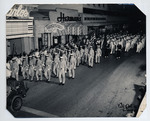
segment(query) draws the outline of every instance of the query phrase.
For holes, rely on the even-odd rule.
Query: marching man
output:
[[[114,54],[115,50],[115,46],[114,41],[111,41],[110,44],[111,50],[110,54]]]
[[[80,58],[81,60],[80,55],[80,50],[79,52],[78,48],[76,48],[76,65],[79,66],[80,62]]]
[[[58,66],[59,62],[59,56],[56,52],[55,55],[54,62],[53,71],[53,72],[56,77],[58,77],[59,73],[58,75],[59,67],[58,69],[59,64]]]
[[[84,61],[84,51],[81,45],[80,47],[80,55],[82,65]]]
[[[37,82],[39,80],[39,76],[40,76],[40,80],[44,79],[43,78],[43,74],[42,71],[43,63],[40,59],[38,55],[37,57],[37,61],[36,70],[36,74]]]
[[[66,63],[63,59],[63,57],[60,57],[59,68],[59,79],[60,85],[64,85],[65,83],[65,73]]]
[[[18,82],[19,80],[18,74],[19,72],[19,65],[17,61],[15,60],[18,58],[15,57],[11,60],[13,61],[12,66],[12,77],[16,79]]]
[[[33,81],[34,75],[34,56],[32,59],[31,56],[28,57],[30,57],[29,60],[29,76],[31,77],[31,81]]]
[[[65,63],[66,61],[66,66],[67,64],[68,59],[65,53],[64,51],[62,56]],[[67,66],[65,69],[65,73],[67,73]]]
[[[72,53],[71,56],[69,66],[69,77],[74,79],[75,77],[75,69],[76,61]]]
[[[47,54],[46,56],[46,65],[44,66],[46,66],[44,70],[44,74],[46,78],[48,81],[49,82],[50,82],[51,76],[52,60],[51,59]]]
[[[84,53],[84,62],[87,63],[88,61],[88,50],[87,46],[85,46]]]
[[[95,63],[100,63],[100,58],[102,54],[102,52],[100,48],[100,47],[99,45],[96,51],[95,59]]]
[[[28,80],[29,78],[29,66],[26,60],[25,61],[25,57],[22,64],[22,74],[24,79],[26,79],[26,75]]]
[[[94,54],[94,51],[91,45],[90,48],[88,57],[89,57],[88,59],[88,63],[90,67],[93,67]]]
[[[131,47],[130,42],[130,40],[128,40],[126,41],[125,52],[128,52],[130,49],[130,45]]]

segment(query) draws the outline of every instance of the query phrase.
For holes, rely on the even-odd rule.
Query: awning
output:
[[[58,23],[52,23],[54,24],[50,24],[45,27],[45,33],[53,33],[53,36],[57,36],[72,35],[86,35],[87,33],[87,26],[83,26],[82,24],[73,24],[75,23],[66,24],[66,23],[64,24],[60,23],[62,24]]]

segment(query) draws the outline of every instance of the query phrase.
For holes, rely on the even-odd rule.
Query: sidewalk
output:
[[[136,117],[140,117],[141,113],[142,114],[146,107],[146,93],[145,96],[144,96],[142,101],[139,107]]]

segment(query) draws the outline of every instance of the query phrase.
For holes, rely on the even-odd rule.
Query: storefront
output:
[[[34,49],[33,29],[33,18],[29,17],[28,11],[21,5],[16,5],[7,13],[6,18],[6,36],[7,52],[7,56],[12,56],[22,54],[24,52],[28,53],[33,49]]]
[[[57,8],[56,11],[49,11],[49,20],[34,20],[35,26],[35,40],[37,44],[36,43],[36,48],[42,49],[44,47],[54,47],[59,44],[65,44],[72,40],[75,41],[84,35],[87,35],[87,26],[83,26],[82,24],[81,17],[77,10],[67,9],[65,9]]]

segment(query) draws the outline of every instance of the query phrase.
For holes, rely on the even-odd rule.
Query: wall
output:
[[[54,10],[57,8],[65,8],[66,10],[66,8],[70,9],[79,10],[77,11],[82,13],[83,11],[83,4],[46,4],[44,5],[39,5],[39,7],[37,8],[41,9]]]
[[[23,49],[22,42],[22,38],[15,38],[17,39],[12,39],[8,40],[10,41],[10,54],[13,54],[13,48],[15,48],[15,50],[14,54],[18,54],[22,53],[24,48]]]
[[[35,47],[34,49],[34,43],[33,45],[34,41],[33,43],[34,39],[29,37],[24,37],[26,38],[22,38],[24,51],[25,51],[28,55],[32,48],[34,51]]]
[[[106,22],[107,20],[107,16],[105,15],[98,15],[94,14],[96,15],[90,14],[84,14],[86,13],[80,15],[82,15],[82,22],[85,23],[95,23]]]
[[[108,10],[108,4],[83,4],[83,8],[87,8],[101,10]]]
[[[44,33],[44,29],[46,25],[50,24],[50,21],[48,20],[34,20],[34,42],[35,48],[38,48],[38,37],[41,37],[41,34]]]
[[[53,22],[57,22],[57,18],[61,16],[60,15],[61,12],[64,13],[65,18],[66,16],[73,17],[79,17],[78,11],[76,10],[69,9],[65,9],[57,8],[56,11],[50,11],[49,13],[50,21]],[[65,21],[65,23],[74,23],[77,21]],[[81,22],[80,20],[79,22]]]

